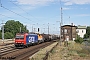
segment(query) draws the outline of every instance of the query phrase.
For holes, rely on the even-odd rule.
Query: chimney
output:
[[[73,26],[73,23],[70,24]]]

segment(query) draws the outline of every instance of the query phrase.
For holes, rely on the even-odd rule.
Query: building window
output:
[[[61,35],[62,37],[64,36],[62,35]]]
[[[63,30],[62,31],[63,33]]]
[[[78,35],[79,37],[81,36],[79,35]]]
[[[77,33],[79,33],[79,30],[77,30]]]
[[[64,33],[67,33],[67,29],[64,29]]]
[[[83,29],[82,32],[83,34]]]

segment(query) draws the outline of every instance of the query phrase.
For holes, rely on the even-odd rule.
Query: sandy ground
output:
[[[0,39],[0,48],[5,47],[4,45],[8,44],[9,43],[14,43],[14,40],[11,39],[7,40],[5,39],[4,41]]]

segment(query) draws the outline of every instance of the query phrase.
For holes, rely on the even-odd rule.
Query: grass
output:
[[[82,44],[79,44],[72,41],[73,42],[68,42],[68,46],[64,46],[64,43],[62,43],[62,46],[58,45],[49,53],[48,60],[89,60],[90,58],[90,53],[89,55],[90,52],[86,49],[84,49]]]

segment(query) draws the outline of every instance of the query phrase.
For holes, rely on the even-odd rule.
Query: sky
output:
[[[40,33],[48,33],[48,25],[49,27],[49,33],[52,34],[59,34],[60,25],[61,19],[61,6],[62,8],[62,15],[63,25],[70,24],[72,23],[77,26],[78,25],[90,26],[90,0],[0,0],[0,27],[3,19],[3,23],[5,23],[9,20],[12,20],[19,21],[25,25],[27,26],[27,28],[30,32],[35,30],[36,33],[38,28],[40,29]],[[32,28],[33,26],[33,30]]]

